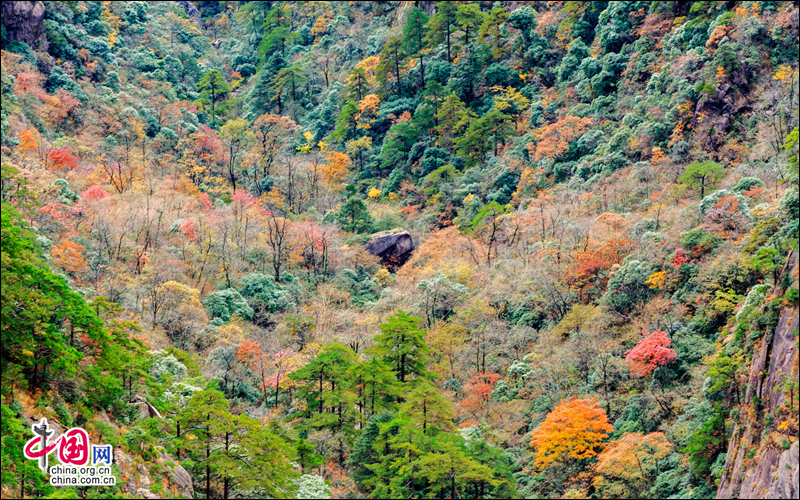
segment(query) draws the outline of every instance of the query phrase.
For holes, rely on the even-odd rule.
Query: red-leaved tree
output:
[[[658,329],[649,334],[643,331],[644,337],[635,348],[627,352],[625,360],[631,370],[631,377],[637,377],[646,376],[650,374],[659,366],[665,365],[674,362],[677,358],[676,354],[674,349],[669,348],[671,341],[665,332]]]

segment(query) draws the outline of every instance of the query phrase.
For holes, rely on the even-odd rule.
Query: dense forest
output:
[[[10,2],[2,3],[2,498],[798,498],[800,388],[798,384],[798,81],[798,2],[752,1],[637,2],[513,1],[450,2],[114,1]],[[57,433],[82,427],[93,444],[113,445],[115,486],[52,486],[49,475],[22,452],[43,417]]]

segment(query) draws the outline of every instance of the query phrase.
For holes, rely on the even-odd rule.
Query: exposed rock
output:
[[[137,490],[136,494],[141,497],[147,499],[159,499],[160,497],[148,489],[141,488]]]
[[[56,439],[59,435],[63,434],[64,430],[59,421],[52,418],[48,418],[47,421],[48,426],[53,432],[52,436],[48,439],[52,440]],[[38,423],[44,415],[37,413],[32,414],[34,415],[29,415],[30,420],[34,423]],[[50,414],[54,413],[53,409],[49,406],[45,408]]]
[[[146,400],[142,395],[136,395],[131,403],[131,404],[139,407],[140,416],[143,418],[163,418],[158,410],[148,402]]]
[[[44,31],[43,23],[45,15],[45,3],[41,1],[4,1],[2,4],[2,24],[6,29],[7,42],[22,41],[33,47],[36,41]]]
[[[177,487],[179,493],[186,498],[193,498],[194,496],[193,483],[190,475],[180,464],[175,464],[171,474],[170,481],[173,484]],[[174,460],[170,456],[163,452],[161,454],[161,460],[165,463],[174,463]]]
[[[781,454],[776,471],[778,475],[774,480],[770,489],[766,496],[768,498],[798,498],[799,491],[797,486],[800,482],[800,465],[799,461],[800,443],[795,441],[790,448]]]
[[[706,146],[715,151],[719,149],[724,143],[732,122],[731,115],[737,108],[736,97],[742,96],[740,92],[727,84],[717,85],[713,94],[705,94],[698,101],[695,113],[695,123],[698,129],[706,128],[708,135],[706,139]]]
[[[797,498],[800,493],[800,468],[798,454],[800,448],[797,439],[774,432],[766,438],[762,438],[763,419],[759,417],[752,421],[746,408],[754,408],[759,414],[776,416],[774,425],[787,418],[784,405],[787,396],[780,386],[784,379],[796,379],[798,358],[797,341],[794,333],[799,325],[798,307],[788,307],[782,311],[773,334],[766,336],[753,355],[743,407],[728,446],[725,466],[717,493],[717,498]],[[797,286],[798,255],[794,251],[787,267],[795,278],[793,286]],[[747,453],[753,450],[761,450],[756,459],[748,459]],[[794,440],[788,450],[782,450],[780,446]]]
[[[747,76],[748,70],[748,64],[746,60],[741,60],[739,65],[732,73],[732,80],[734,85],[738,87],[741,92],[746,93],[749,89],[749,84]]]
[[[197,8],[194,4],[188,1],[184,0],[177,2],[182,6],[189,16],[194,22],[201,30],[205,30],[205,27],[202,18],[201,14]]]
[[[409,258],[415,247],[413,239],[407,231],[397,230],[386,231],[373,234],[366,245],[366,250],[371,254],[379,257],[381,261],[389,270],[394,271],[403,265]]]
[[[433,15],[436,10],[435,6],[436,2],[427,0],[420,0],[414,2],[415,6],[426,13],[429,16]]]

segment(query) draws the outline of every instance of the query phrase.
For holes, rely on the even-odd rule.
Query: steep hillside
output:
[[[798,488],[798,236],[798,70],[800,22],[797,2],[189,2],[73,2],[4,2],[2,9],[2,325],[3,497],[402,498],[692,498],[797,497]],[[43,417],[65,444],[69,427],[85,428],[92,444],[112,444],[115,487],[50,486],[38,459],[22,452]],[[70,462],[58,449],[49,454],[49,465]]]

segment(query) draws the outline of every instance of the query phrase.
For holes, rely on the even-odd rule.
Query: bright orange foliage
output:
[[[342,183],[348,172],[348,169],[352,162],[350,158],[347,154],[334,151],[329,151],[325,153],[327,164],[322,165],[322,168],[325,179],[329,186],[334,187]]]
[[[595,470],[597,475],[592,482],[600,496],[607,498],[632,498],[641,497],[647,491],[654,481],[658,471],[656,462],[665,458],[671,453],[673,446],[660,431],[646,435],[631,433],[626,434],[620,439],[612,442],[599,456]]]
[[[54,245],[51,250],[50,254],[54,263],[68,273],[76,274],[84,271],[88,269],[88,265],[84,261],[82,254],[84,247],[79,244],[63,238],[60,243]]]
[[[544,421],[532,434],[531,446],[536,449],[536,458],[534,463],[540,470],[557,461],[561,461],[568,458],[577,459],[589,458],[596,455],[603,446],[602,442],[613,430],[612,425],[608,422],[605,410],[601,409],[595,399],[573,399],[563,402],[556,406],[546,417]]]
[[[73,169],[77,168],[77,160],[68,148],[63,148],[59,149],[53,149],[49,154],[49,159],[52,163],[51,164],[53,169],[58,170]]]
[[[549,125],[541,132],[536,137],[538,143],[535,148],[534,159],[538,161],[545,157],[554,159],[558,158],[567,152],[570,143],[574,140],[578,139],[592,124],[592,119],[587,117],[582,118],[574,116],[568,116],[563,119]]]
[[[377,117],[380,104],[380,100],[376,94],[367,94],[358,104],[359,112],[357,113],[355,118],[358,123],[357,128],[364,129],[369,129],[372,123]]]
[[[33,133],[27,129],[25,129],[20,133],[19,138],[19,147],[22,153],[26,154],[31,151],[36,150],[38,147],[35,137]]]

